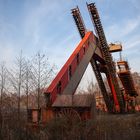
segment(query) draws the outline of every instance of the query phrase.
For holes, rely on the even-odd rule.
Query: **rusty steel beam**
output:
[[[92,21],[95,28],[96,33],[99,39],[100,47],[102,53],[106,63],[107,69],[111,83],[110,81],[111,85],[112,84],[110,88],[111,88],[114,99],[115,106],[116,112],[125,112],[125,105],[124,100],[122,96],[122,94],[120,90],[116,75],[116,68],[115,68],[113,60],[111,54],[110,54],[108,45],[106,39],[105,35],[100,19],[98,12],[96,8],[95,3],[92,3],[88,4],[87,2],[87,7],[89,11],[91,18]]]

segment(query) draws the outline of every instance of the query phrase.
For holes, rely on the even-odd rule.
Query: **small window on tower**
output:
[[[60,95],[61,93],[61,82],[60,80],[57,86],[57,91]]]
[[[83,48],[84,52],[85,55],[85,45]]]
[[[77,55],[77,64],[79,64],[79,52]]]
[[[71,79],[72,75],[72,66],[70,64],[69,68],[69,72],[68,70],[69,74],[67,75],[69,75],[69,79]]]
[[[88,48],[90,44],[90,43],[88,40]]]

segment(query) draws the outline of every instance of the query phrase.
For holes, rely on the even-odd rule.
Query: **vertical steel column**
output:
[[[106,39],[103,29],[100,19],[98,12],[94,3],[90,3],[92,4],[87,4],[88,9],[94,26],[100,42],[100,47],[104,58],[107,66],[107,69],[109,73],[111,80],[111,82],[114,88],[114,92],[111,94],[116,94],[117,98],[118,99],[114,101],[116,106],[116,111],[123,112],[125,112],[125,106],[124,101],[121,94],[119,87],[119,86],[116,75],[116,71],[112,57],[109,51],[109,49]]]
[[[106,104],[108,110],[111,114],[113,111],[113,105],[109,94],[107,93],[106,88],[103,81],[102,77],[97,64],[96,60],[92,58],[90,62],[91,62],[91,65],[95,74],[95,76],[97,80],[99,87],[104,98],[104,100]]]

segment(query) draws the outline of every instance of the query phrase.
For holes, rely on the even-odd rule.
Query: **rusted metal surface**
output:
[[[82,38],[85,36],[86,32],[86,28],[84,23],[79,9],[78,6],[77,7],[71,10],[73,18],[77,27],[81,37]]]
[[[52,107],[91,107],[92,102],[93,104],[94,98],[93,96],[95,95],[87,95],[89,94],[80,95],[76,94],[78,95],[62,95],[58,96],[54,103],[53,103]]]
[[[95,99],[94,95],[88,94],[82,95],[78,95],[78,94],[76,95],[60,95],[56,100],[52,106],[54,110],[55,113],[56,111],[56,114],[59,114],[63,109],[66,110],[72,109],[76,111],[79,115],[82,121],[83,120],[94,118],[95,120],[96,114],[96,110]]]
[[[54,110],[53,112],[52,108],[42,108],[41,111],[41,123],[45,124],[46,123],[53,119],[54,117]]]
[[[118,74],[119,77],[125,90],[125,93],[131,96],[135,96],[134,97],[138,95],[136,91],[132,77],[129,66],[127,61],[118,61],[117,64],[119,69]]]
[[[122,45],[120,44],[116,44],[113,43],[109,44],[109,52],[113,53],[114,52],[118,52],[122,51]]]
[[[40,117],[41,109],[29,109],[27,110],[28,112],[28,122],[37,123],[40,121]]]

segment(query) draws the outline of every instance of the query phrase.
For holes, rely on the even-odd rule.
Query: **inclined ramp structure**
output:
[[[120,89],[117,77],[116,67],[115,67],[111,52],[116,51],[110,49],[108,43],[107,43],[105,35],[98,12],[94,3],[90,3],[89,5],[87,2],[87,7],[93,24],[95,29],[96,35],[94,35],[92,31],[87,31],[87,30],[83,21],[79,8],[77,7],[71,10],[72,15],[80,35],[82,40],[81,41],[69,58],[57,75],[50,85],[44,92],[45,93],[47,106],[49,106],[53,105],[57,97],[57,96],[66,95],[74,95],[75,92],[89,63],[91,63],[92,68],[94,72],[100,89],[104,99],[106,105],[108,110],[108,112],[116,112],[123,113],[126,111],[125,108],[126,103],[123,94]],[[103,72],[106,76],[111,92],[112,93],[108,93],[102,78],[102,74]],[[120,73],[119,77],[124,80],[121,81],[126,88],[125,82],[122,81],[124,81],[128,78],[123,78]],[[120,48],[115,50],[118,51],[122,49]],[[130,77],[128,80],[132,81]]]

